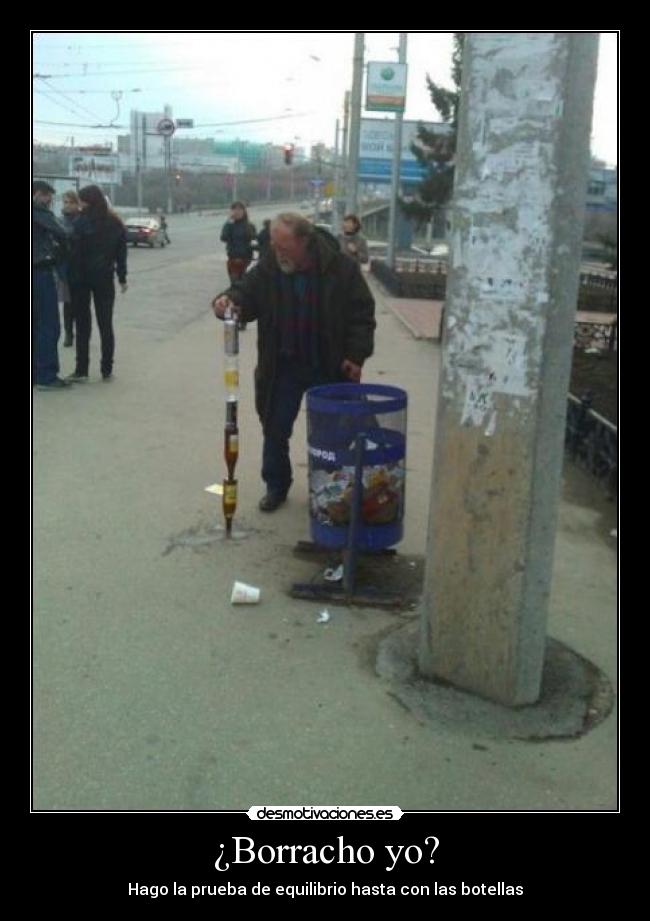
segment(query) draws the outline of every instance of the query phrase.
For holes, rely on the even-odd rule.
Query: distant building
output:
[[[130,138],[128,146],[128,170],[134,173],[139,165],[142,170],[157,169],[164,169],[166,164],[165,157],[165,138],[157,130],[162,118],[172,118],[172,110],[170,106],[164,106],[164,112],[148,113],[132,110],[130,116]]]
[[[617,170],[609,168],[599,168],[591,167],[589,173],[589,180],[587,192],[586,206],[587,212],[617,212]]]
[[[195,154],[184,152],[179,152],[175,144],[172,157],[174,168],[182,171],[200,173],[241,173],[245,171],[243,163],[234,157],[212,154]]]

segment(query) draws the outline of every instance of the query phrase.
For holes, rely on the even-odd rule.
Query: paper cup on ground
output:
[[[259,602],[260,596],[260,589],[242,582],[235,581],[232,589],[231,604],[253,604]]]

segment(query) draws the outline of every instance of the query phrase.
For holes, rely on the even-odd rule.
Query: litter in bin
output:
[[[320,613],[317,619],[317,623],[325,623],[329,622],[330,618],[330,614],[327,609],[323,609]]]
[[[405,472],[402,462],[393,464],[363,468],[363,492],[361,510],[362,522],[371,525],[387,524],[397,519],[403,502]],[[344,525],[350,521],[354,478],[354,467],[348,466],[332,472],[317,470],[313,472],[310,484],[310,505],[312,515],[322,524]]]

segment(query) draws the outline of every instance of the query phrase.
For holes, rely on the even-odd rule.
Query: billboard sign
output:
[[[376,182],[390,182],[391,178],[395,125],[393,119],[362,119],[361,125],[358,176],[361,181]],[[419,162],[410,148],[413,143],[418,144],[417,134],[420,124],[429,131],[448,134],[453,132],[453,128],[445,123],[433,123],[414,121],[402,121],[402,147],[400,159],[400,182],[420,182],[428,172]]]
[[[119,155],[112,153],[77,153],[69,158],[69,172],[85,184],[110,185],[121,185],[121,176]]]
[[[407,65],[403,63],[387,62],[369,62],[367,70],[366,91],[366,103],[365,108],[370,111],[381,111],[399,113],[405,110],[407,78]]]

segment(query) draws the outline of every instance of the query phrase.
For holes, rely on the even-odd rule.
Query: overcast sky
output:
[[[73,136],[76,144],[115,142],[118,134],[128,133],[128,128],[88,128],[93,125],[128,125],[131,108],[155,113],[170,103],[175,117],[194,119],[196,128],[177,131],[179,137],[237,138],[279,144],[290,142],[307,148],[320,140],[333,147],[336,119],[342,117],[344,91],[351,86],[354,32],[39,32],[34,35],[34,82],[33,111],[35,140],[47,143],[69,143]],[[426,88],[426,75],[451,88],[452,32],[408,32],[407,56],[409,68],[406,119],[430,121],[439,120]],[[592,153],[614,166],[617,162],[617,34],[601,32],[592,139]],[[365,32],[365,60],[396,61],[398,32]]]

